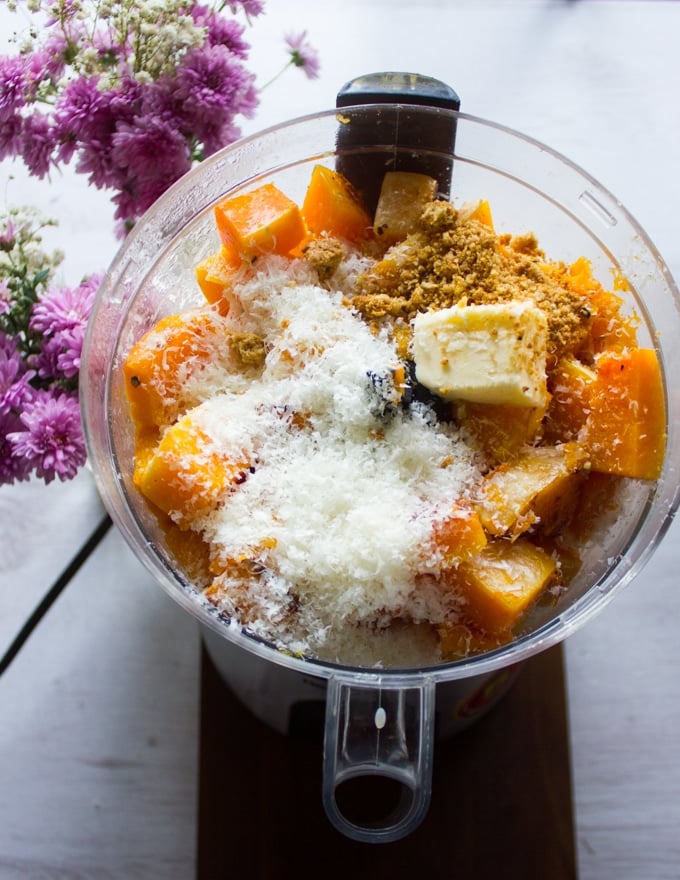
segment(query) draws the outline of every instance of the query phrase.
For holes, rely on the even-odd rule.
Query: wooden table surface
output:
[[[201,645],[196,623],[154,584],[115,531],[110,531],[64,592],[0,680],[0,879],[9,880],[64,878],[192,880],[197,868]],[[650,235],[676,279],[680,278],[680,100],[680,3],[669,0],[438,0],[344,0],[336,5],[316,0],[268,0],[266,14],[253,24],[251,63],[261,82],[275,73],[284,57],[283,34],[304,29],[322,54],[322,77],[311,83],[293,69],[264,92],[258,115],[243,128],[249,133],[290,117],[332,107],[338,87],[360,73],[391,69],[421,72],[446,81],[460,93],[465,111],[511,126],[551,145],[587,170],[619,198]],[[583,880],[678,880],[680,876],[680,643],[678,637],[680,548],[676,523],[640,576],[605,611],[565,642],[571,772],[579,877]],[[71,483],[48,486],[29,484],[0,488],[0,654],[99,520],[103,511],[88,471]],[[8,203],[35,203],[62,220],[55,239],[67,251],[66,282],[107,265],[115,251],[109,202],[73,174],[56,175],[51,187],[27,177],[19,166],[0,164],[1,197]],[[456,826],[450,828],[450,877],[456,876]],[[12,17],[0,7],[0,46],[4,45]],[[240,843],[224,829],[224,859]],[[239,742],[230,742],[224,761],[239,761]],[[279,877],[275,863],[252,875]],[[538,867],[526,877],[547,877]]]

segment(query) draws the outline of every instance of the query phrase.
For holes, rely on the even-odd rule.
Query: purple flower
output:
[[[25,459],[38,477],[50,484],[56,476],[61,480],[72,479],[86,460],[86,452],[81,423],[78,399],[75,394],[59,393],[55,394],[49,391],[38,391],[29,405],[24,407],[20,417],[24,430],[8,432],[6,436],[15,455]]]
[[[18,351],[16,343],[13,337],[9,336],[6,332],[0,330],[0,358],[3,354],[7,357],[11,357]]]
[[[30,173],[41,179],[45,177],[53,164],[52,155],[55,143],[49,117],[37,111],[24,120],[22,132],[22,154],[24,161]]]
[[[209,128],[206,127],[203,132],[203,156],[207,157],[218,151],[223,147],[236,141],[241,136],[241,129],[235,124],[229,122],[225,122],[220,126],[216,125]]]
[[[190,51],[176,73],[175,100],[182,109],[183,118],[195,135],[201,136],[192,126],[200,128],[208,123],[212,115],[217,114],[223,119],[227,117],[231,119],[238,113],[251,117],[256,108],[257,98],[253,84],[254,78],[241,64],[230,50],[222,45],[201,47]]]
[[[26,371],[23,360],[14,340],[0,330],[0,415],[20,411],[26,402],[30,400],[34,393],[30,381],[34,374],[32,371]]]
[[[13,413],[0,414],[0,484],[11,484],[17,481],[23,481],[28,480],[32,466],[31,462],[22,456],[15,454],[13,445],[7,436],[20,432],[23,426],[18,416]]]
[[[69,51],[69,47],[63,34],[58,30],[52,30],[46,39],[42,51],[34,53],[42,69],[42,76],[54,81],[58,80],[63,75],[66,65],[66,61]]]
[[[48,84],[53,82],[61,76],[65,68],[64,55],[66,48],[63,38],[57,42],[50,39],[45,47],[22,56],[24,60],[24,97],[27,104],[31,104],[36,102],[40,86],[47,81]]]
[[[222,45],[229,49],[232,53],[242,59],[246,59],[250,45],[243,40],[244,26],[237,21],[225,19],[210,8],[202,5],[195,5],[191,11],[192,18],[197,27],[206,28],[206,45],[211,46]]]
[[[319,77],[320,63],[318,53],[307,40],[306,35],[306,30],[296,35],[291,33],[284,38],[289,48],[292,64],[303,69],[308,78],[313,79]]]
[[[140,216],[173,183],[191,168],[191,160],[187,143],[183,135],[169,119],[150,116],[135,119],[133,124],[124,122],[119,125],[112,139],[111,160],[123,182],[119,188],[120,192],[113,200],[117,205],[116,218],[126,220]]]
[[[240,4],[249,18],[251,15],[254,17],[264,11],[264,4],[263,0],[239,0]],[[237,4],[233,1],[231,4],[232,8]]]
[[[241,133],[233,121],[237,113],[250,118],[256,109],[258,98],[253,75],[248,72],[232,52],[223,45],[211,46],[206,45],[189,53],[182,65],[178,68],[173,90],[173,96],[179,123],[183,131],[203,145],[203,155],[207,156],[236,139]]]
[[[11,292],[6,282],[2,279],[0,279],[0,316],[7,313],[11,309],[12,296]]]
[[[61,334],[59,333],[45,340],[41,346],[40,351],[30,356],[28,360],[30,365],[35,371],[40,379],[50,382],[59,377],[59,357],[62,351],[62,344],[60,338]]]
[[[22,57],[5,57],[0,59],[0,124],[16,117],[25,104],[24,90],[25,86],[25,64]]]
[[[80,4],[77,0],[53,0],[47,4],[47,12],[51,12],[53,16],[47,20],[46,25],[51,26],[57,23],[60,19],[65,20],[72,19],[78,13]]]
[[[0,160],[13,157],[21,153],[21,146],[22,118],[19,114],[0,121]]]
[[[7,252],[9,252],[15,247],[17,230],[14,222],[8,218],[4,231],[0,232],[0,250]]]
[[[57,358],[57,369],[68,379],[78,376],[81,365],[81,355],[87,326],[83,324],[64,331],[57,335],[61,348]]]
[[[83,342],[87,324],[97,290],[101,281],[101,274],[94,274],[86,278],[77,288],[51,287],[33,307],[29,325],[30,329],[41,333],[44,337],[40,351],[31,363],[41,379],[71,379],[78,376]]]
[[[47,336],[66,330],[85,325],[89,317],[97,289],[101,280],[101,275],[96,274],[89,277],[75,288],[57,287],[51,287],[33,307],[29,327]]]
[[[113,185],[106,159],[112,136],[116,126],[116,115],[112,108],[113,94],[99,91],[96,77],[87,78],[79,77],[67,85],[56,104],[54,117],[55,121],[54,132],[55,139],[60,145],[57,157],[59,161],[69,162],[76,151],[80,149],[86,153],[86,157],[81,159],[77,170],[90,174],[90,180],[98,187]]]
[[[71,379],[78,376],[80,370],[82,349],[87,325],[82,324],[56,332],[43,342],[41,349],[34,362],[39,378],[47,380]]]

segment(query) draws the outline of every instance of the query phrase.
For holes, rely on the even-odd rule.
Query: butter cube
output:
[[[445,399],[521,407],[543,407],[548,401],[546,370],[548,328],[545,313],[530,302],[511,301],[506,303],[455,306],[418,315],[413,322],[413,351],[418,382]]]

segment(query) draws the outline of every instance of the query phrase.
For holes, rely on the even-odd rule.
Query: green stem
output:
[[[284,66],[284,67],[262,86],[260,87],[260,91],[262,91],[270,86],[283,75],[288,68],[293,65],[294,62],[292,58]]]

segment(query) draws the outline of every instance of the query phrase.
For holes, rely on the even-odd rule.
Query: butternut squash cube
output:
[[[473,220],[487,227],[489,230],[494,231],[494,226],[490,204],[487,199],[480,199],[479,201],[465,204],[461,208],[459,213],[460,219],[466,221]]]
[[[592,314],[592,319],[590,325],[590,336],[593,353],[597,354],[606,351],[619,351],[631,347],[636,347],[637,339],[636,320],[622,314],[623,299],[615,293],[611,292],[600,286],[591,292],[587,305]]]
[[[373,228],[378,239],[388,246],[406,238],[409,233],[413,232],[425,206],[435,198],[437,187],[437,180],[427,175],[414,172],[392,171],[385,174],[382,182],[380,194],[374,217]]]
[[[567,443],[556,446],[532,448],[513,462],[500,465],[488,474],[482,487],[482,496],[478,511],[483,525],[489,534],[498,536],[507,534],[514,538],[538,521],[541,514],[561,518],[559,511],[551,511],[551,506],[557,504],[562,495],[571,504],[571,496],[566,487],[572,476],[585,463],[587,456],[585,449],[576,443]]]
[[[594,470],[636,479],[658,480],[664,460],[666,435],[666,414],[663,384],[659,362],[655,350],[637,348],[618,353],[610,352],[600,355],[596,361],[597,376],[594,385],[590,414],[586,423],[585,436],[590,454],[591,465]]]
[[[189,377],[208,364],[228,355],[227,336],[219,316],[206,308],[164,317],[131,348],[123,366],[126,392],[131,409],[131,416],[138,429],[166,426],[177,418],[183,405],[184,388]]]
[[[561,534],[571,523],[579,503],[580,494],[588,475],[587,470],[576,470],[552,481],[534,499],[532,506],[532,512],[540,529],[542,535],[551,537]]]
[[[450,516],[438,523],[434,529],[432,539],[434,549],[441,557],[443,567],[449,567],[480,552],[487,543],[487,537],[478,515],[473,510],[457,505]]]
[[[453,624],[439,627],[438,632],[441,653],[444,660],[452,660],[459,659],[493,650],[511,641],[512,635],[510,630],[493,633],[485,632],[465,624]]]
[[[168,517],[159,512],[159,520],[162,527],[166,546],[178,564],[184,571],[195,586],[207,586],[211,579],[209,564],[210,560],[210,546],[203,538],[203,533],[191,529],[181,528]]]
[[[140,466],[135,473],[135,482],[141,493],[162,511],[172,516],[173,520],[183,526],[188,526],[199,516],[215,508],[223,499],[224,493],[243,480],[249,465],[244,461],[234,462],[214,448],[209,437],[194,422],[190,412],[165,431],[157,447],[144,466]]]
[[[554,443],[575,440],[585,424],[590,412],[596,374],[594,370],[572,357],[567,357],[560,360],[556,367],[549,375],[548,385],[551,396],[545,418],[544,437],[546,441]]]
[[[583,307],[590,315],[588,326],[588,336],[583,347],[583,352],[591,356],[606,350],[620,350],[637,345],[636,336],[636,319],[623,313],[624,299],[616,294],[605,289],[594,275],[592,264],[587,258],[581,257],[568,266],[562,263],[546,263],[542,267],[545,272],[567,288],[583,297]],[[615,279],[615,286],[621,289],[621,281]]]
[[[353,241],[366,237],[370,231],[371,219],[349,181],[341,174],[321,165],[316,165],[313,169],[308,187],[302,205],[301,212],[309,232],[315,236],[325,235]]]
[[[214,209],[216,224],[223,245],[230,251],[250,260],[267,253],[286,255],[302,241],[306,232],[299,206],[274,185],[269,182],[254,190],[227,198],[217,204]]]
[[[225,290],[230,284],[234,274],[241,266],[243,261],[238,255],[223,245],[219,250],[202,260],[195,268],[195,275],[202,292],[208,302],[212,304],[220,302],[223,297]]]
[[[158,427],[154,425],[142,425],[136,427],[135,438],[134,467],[133,474],[133,481],[137,483],[139,476],[148,465],[155,452],[160,440],[160,431]]]
[[[488,633],[504,634],[517,625],[522,616],[556,577],[557,563],[552,556],[526,539],[521,538],[516,541],[500,540],[489,543],[477,556],[464,562],[453,571],[452,581],[457,589],[466,600],[465,613],[472,623]]]
[[[560,536],[559,543],[564,580],[569,583],[569,578],[564,572],[569,565],[568,556],[580,558],[579,551],[602,526],[603,521],[614,521],[621,513],[621,499],[616,490],[622,478],[612,475],[590,470],[584,477],[583,482],[579,488],[577,505],[568,528]]]
[[[470,402],[463,402],[458,408],[458,418],[462,425],[470,432],[481,449],[489,465],[493,466],[517,458],[539,435],[542,419],[545,411],[543,407],[518,407],[501,404],[489,404]]]

